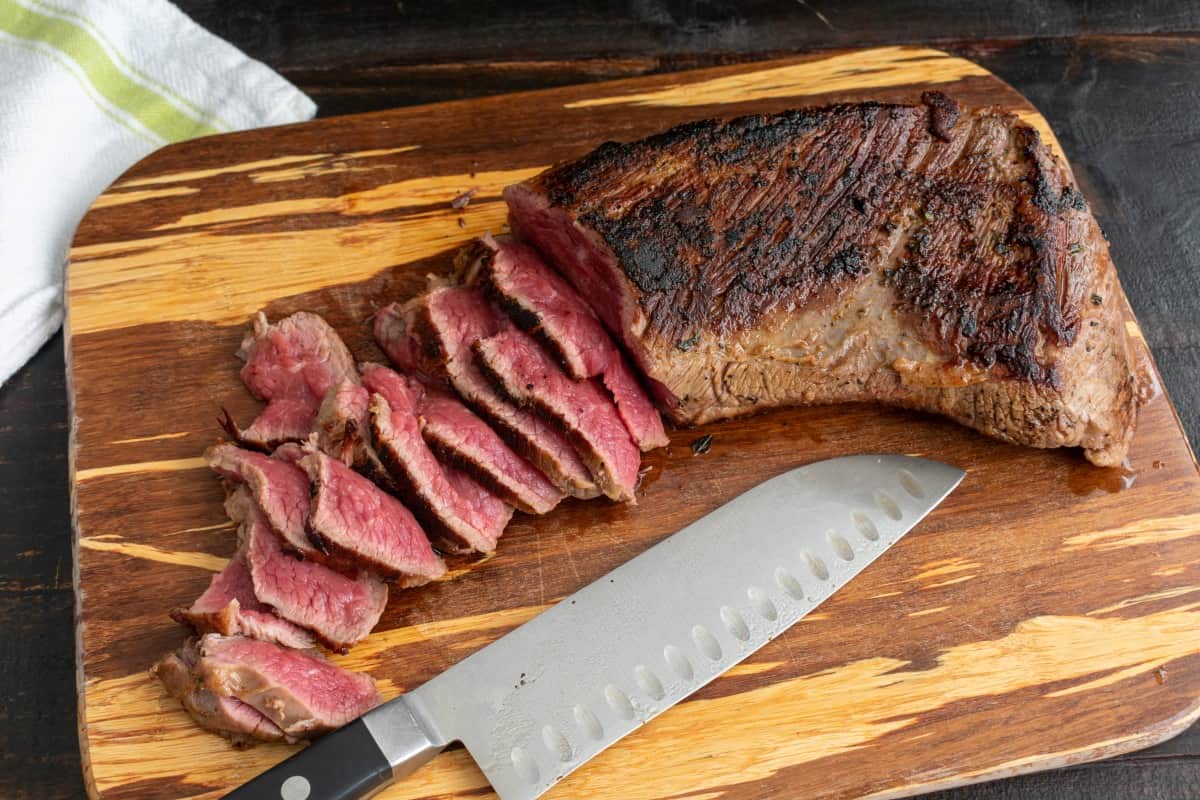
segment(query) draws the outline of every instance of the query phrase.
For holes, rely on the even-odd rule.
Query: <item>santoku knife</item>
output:
[[[227,796],[227,800],[355,800],[369,796],[431,759],[451,742],[462,741],[502,800],[532,800],[605,748],[713,680],[805,616],[903,536],[959,484],[965,473],[935,460],[896,455],[859,455],[832,459],[797,468],[761,484],[666,539],[416,689],[381,706],[318,741]]]

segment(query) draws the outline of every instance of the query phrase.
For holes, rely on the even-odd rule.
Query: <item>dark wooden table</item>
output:
[[[205,26],[280,70],[315,99],[327,115],[703,66],[806,50],[898,43],[930,43],[977,60],[1031,98],[1053,125],[1110,240],[1121,276],[1194,447],[1200,438],[1200,143],[1200,4],[1193,2],[986,0],[964,3],[905,0],[887,3],[817,0],[566,2],[491,3],[364,0],[350,4],[316,0],[227,2],[184,0],[179,4]],[[0,664],[0,797],[46,799],[83,797],[75,725],[71,563],[66,455],[68,428],[61,335],[0,390]],[[1200,798],[1200,724],[1169,743],[1111,760],[938,794],[939,800],[1020,798],[1035,799]]]

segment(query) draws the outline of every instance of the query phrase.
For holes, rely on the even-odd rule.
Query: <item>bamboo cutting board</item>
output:
[[[1110,755],[1154,743],[1185,728],[1200,710],[1200,488],[1194,459],[1168,399],[1160,394],[1144,407],[1128,470],[1093,469],[1078,452],[1036,451],[1002,444],[934,417],[862,406],[793,409],[674,433],[670,449],[654,452],[637,507],[570,501],[543,519],[517,516],[493,559],[460,566],[458,579],[396,594],[376,634],[337,662],[372,674],[388,697],[418,685],[559,599],[761,480],[810,460],[864,450],[927,454],[967,469],[965,483],[931,517],[828,604],[734,670],[588,764],[553,790],[554,798],[892,797]],[[445,271],[455,247],[505,221],[499,188],[611,138],[635,138],[681,121],[843,100],[913,101],[932,83],[969,105],[995,103],[1012,109],[1054,141],[1044,121],[1021,96],[975,64],[932,50],[888,47],[385,112],[207,139],[166,148],[137,166],[99,199],[79,229],[68,277],[68,346],[74,416],[72,474],[76,520],[81,742],[91,795],[108,800],[218,796],[290,753],[283,745],[238,752],[195,726],[146,673],[153,660],[185,638],[166,612],[195,598],[235,548],[217,482],[200,460],[222,405],[246,421],[257,407],[239,383],[234,353],[251,314],[264,307],[272,318],[304,308],[326,315],[361,359],[378,358],[362,321],[380,304],[418,292],[426,273]],[[486,784],[464,750],[450,751],[383,796],[391,799],[487,796]],[[688,444],[704,432],[714,436],[710,453],[694,457]],[[451,209],[451,199],[474,186],[480,190],[465,210]]]

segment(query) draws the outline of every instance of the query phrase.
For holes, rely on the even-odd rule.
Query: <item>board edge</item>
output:
[[[367,120],[384,117],[399,111],[452,107],[495,98],[513,98],[587,86],[598,86],[642,78],[693,74],[734,68],[770,68],[854,52],[867,53],[884,49],[900,49],[929,51],[978,65],[976,60],[936,45],[911,44],[801,51],[785,54],[775,53],[729,65],[718,64],[692,69],[632,76],[611,81],[597,81],[383,109],[206,136],[174,143],[144,156],[121,173],[96,199],[107,196],[110,189],[163,155],[199,142],[251,135],[258,132],[312,125],[323,120]],[[864,800],[892,800],[1022,776],[1106,759],[1151,747],[1179,735],[1200,718],[1200,683],[1192,705],[1159,722],[1150,724],[1127,737],[1048,756],[1033,756],[1018,766],[1001,766],[975,774],[891,789],[864,796]],[[68,470],[71,537],[77,705],[77,729],[85,791],[90,800],[104,800],[108,795],[97,786],[91,764],[87,723],[83,599],[80,570],[81,562],[80,532],[77,507],[76,442],[80,422],[75,413],[75,393],[72,362],[71,303],[64,303],[63,341],[69,422]],[[1173,424],[1182,437],[1194,469],[1200,476],[1200,464],[1171,396],[1162,383],[1162,375],[1149,344],[1141,336],[1135,345],[1141,350],[1167,404]],[[1018,97],[1053,131],[1043,113],[1022,93],[997,74],[981,66],[991,78]],[[1117,267],[1117,281],[1127,319],[1140,326],[1131,306]],[[94,209],[92,201],[77,228],[70,248]],[[64,297],[70,298],[70,262],[64,273]],[[1077,184],[1072,167],[1064,148],[1059,145],[1063,162]]]

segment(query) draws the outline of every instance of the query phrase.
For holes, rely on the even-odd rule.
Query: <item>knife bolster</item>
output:
[[[448,742],[436,733],[405,695],[373,710],[362,717],[362,721],[391,766],[393,778],[398,779],[406,776],[430,760],[445,748]]]

